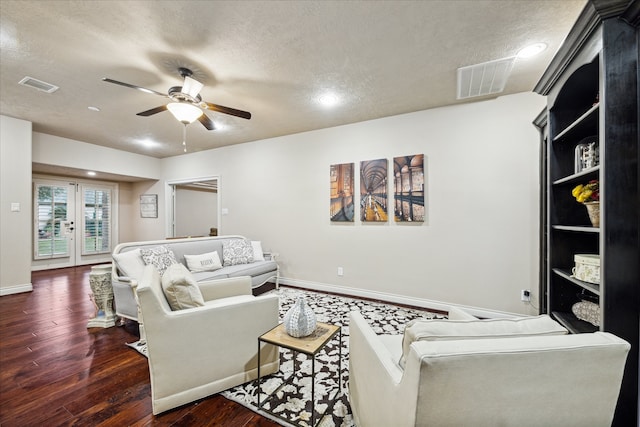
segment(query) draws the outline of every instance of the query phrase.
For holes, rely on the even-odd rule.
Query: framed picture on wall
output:
[[[330,166],[330,220],[334,222],[353,222],[354,218],[354,164],[352,163],[336,164]]]
[[[378,160],[361,161],[360,166],[360,198],[361,220],[364,222],[386,222],[388,218],[387,211],[387,165],[388,163],[386,159],[376,159]]]
[[[141,218],[158,218],[158,198],[157,194],[141,194],[140,197],[140,212]]]
[[[425,218],[424,172],[424,154],[415,154],[406,156],[394,157],[393,161],[394,185],[394,216],[396,222],[423,222]]]

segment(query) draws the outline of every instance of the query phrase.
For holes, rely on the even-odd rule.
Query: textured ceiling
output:
[[[31,121],[35,131],[162,158],[182,154],[182,126],[167,111],[145,118],[135,114],[167,103],[166,98],[103,82],[103,76],[166,93],[170,86],[181,86],[178,67],[188,66],[205,86],[200,95],[206,101],[252,112],[251,121],[210,111],[206,112],[219,129],[209,132],[196,121],[187,128],[188,150],[192,152],[459,103],[456,99],[456,68],[512,56],[521,48],[532,42],[544,42],[550,47],[536,59],[517,60],[502,95],[532,90],[586,3],[582,0],[334,1],[0,1],[1,42],[0,49],[0,114]],[[17,84],[26,75],[61,87],[51,95]],[[325,91],[335,92],[340,101],[332,110],[318,104],[316,98]],[[100,107],[100,112],[89,111],[88,106]],[[152,148],[140,143],[152,140]]]

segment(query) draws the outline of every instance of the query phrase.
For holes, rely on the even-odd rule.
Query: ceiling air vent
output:
[[[52,93],[59,89],[59,87],[49,83],[27,76],[18,82],[19,84],[33,88],[43,92]]]
[[[517,57],[511,57],[469,66],[463,67],[457,69],[457,78],[458,82],[457,99],[462,99],[487,95],[498,93],[503,91],[515,61]]]

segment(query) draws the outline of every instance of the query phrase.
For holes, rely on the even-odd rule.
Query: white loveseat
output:
[[[123,243],[116,246],[112,254],[112,282],[116,315],[125,318],[138,321],[138,309],[131,284],[133,280],[140,280],[145,266],[141,250],[166,246],[173,254],[176,261],[188,267],[186,256],[194,256],[216,252],[220,261],[224,263],[224,256],[225,246],[231,242],[250,241],[243,236],[235,235],[197,238],[187,238]],[[277,288],[279,284],[279,267],[272,254],[262,251],[260,242],[251,242],[254,256],[249,262],[238,263],[233,265],[223,265],[219,268],[193,272],[193,276],[199,284],[226,278],[245,276],[251,277],[251,286],[255,288],[269,281],[274,281]]]
[[[193,284],[199,288],[198,296],[204,300],[204,305],[173,311],[167,296],[166,276],[161,279],[155,267],[149,264],[144,270],[141,280],[135,283],[141,313],[145,320],[153,414],[157,414],[244,383],[257,378],[258,337],[278,324],[279,312],[279,301],[277,295],[252,296],[250,277],[221,279],[224,287],[217,286],[212,282]],[[260,347],[261,372],[265,374],[276,372],[279,366],[278,347],[266,344]],[[187,302],[193,295],[181,289],[178,296]],[[175,300],[175,293],[170,300]]]
[[[531,321],[514,319],[510,325],[508,320],[453,320],[426,320],[410,325],[411,333],[402,335],[377,335],[358,311],[350,313],[350,356],[349,399],[356,424],[361,427],[456,426],[490,427],[499,426],[527,427],[532,426],[610,426],[616,405],[627,355],[631,345],[609,333],[567,335],[563,328],[547,316],[538,316]]]

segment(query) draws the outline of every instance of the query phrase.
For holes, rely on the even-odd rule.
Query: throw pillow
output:
[[[157,269],[161,277],[170,265],[178,263],[173,252],[166,245],[161,246],[150,248],[144,248],[140,250],[143,259],[146,265],[150,265],[148,264],[154,265]]]
[[[217,251],[212,252],[198,255],[184,255],[187,265],[188,269],[192,272],[213,271],[222,268],[222,265]]]
[[[202,294],[193,276],[183,264],[177,263],[168,266],[162,278],[162,288],[166,298],[172,310],[179,310],[201,306],[205,305]]]
[[[227,266],[252,263],[254,260],[253,249],[250,241],[245,239],[233,239],[226,241],[223,245],[223,265]]]
[[[142,258],[140,249],[138,248],[131,251],[116,253],[112,255],[118,269],[122,274],[124,276],[130,278],[140,279],[146,265]]]
[[[595,326],[600,326],[601,311],[599,305],[595,303],[588,301],[581,301],[572,305],[572,311],[575,316],[579,319],[590,323]]]
[[[260,241],[251,241],[253,252],[254,261],[263,261],[265,260],[262,248],[261,243]]]
[[[547,315],[541,315],[533,317],[522,317],[505,319],[465,320],[460,321],[437,319],[428,320],[420,319],[412,321],[406,325],[402,343],[403,349],[402,355],[399,361],[400,366],[404,368],[406,359],[409,352],[411,343],[424,340],[429,341],[474,339],[483,339],[504,338],[520,336],[561,335],[568,334],[567,330]]]

